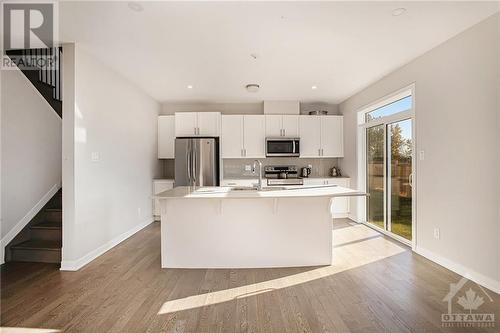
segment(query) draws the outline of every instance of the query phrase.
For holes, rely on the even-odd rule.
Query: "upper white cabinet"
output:
[[[320,131],[321,125],[321,120],[319,116],[300,116],[300,157],[321,157],[321,135]]]
[[[221,154],[222,158],[239,158],[243,157],[243,115],[223,115],[221,119]]]
[[[299,133],[299,115],[265,115],[265,133],[267,137],[298,137]]]
[[[193,112],[185,112],[181,113],[175,113],[175,137],[192,136],[197,135],[197,113]]]
[[[203,136],[220,136],[220,128],[221,114],[218,112],[197,112],[198,124],[198,135]]]
[[[343,157],[343,116],[300,116],[300,130],[301,148],[300,157]]]
[[[222,122],[221,145],[221,152],[222,158],[240,158],[244,157],[249,158],[261,158],[265,157],[265,118],[261,115],[222,115]]]
[[[321,116],[321,141],[322,157],[344,157],[343,144],[343,116]]]
[[[175,121],[174,116],[159,116],[158,121],[158,158],[163,159],[170,159],[175,157],[174,153],[175,139]]]
[[[175,114],[175,133],[176,137],[195,136],[220,136],[220,120],[221,114],[218,112],[181,112]]]
[[[262,115],[245,115],[243,123],[243,133],[244,153],[245,157],[250,158],[265,158],[265,117]]]

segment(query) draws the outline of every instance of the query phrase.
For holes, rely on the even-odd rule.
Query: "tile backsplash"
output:
[[[292,157],[288,158],[284,157],[274,157],[270,158],[258,159],[262,162],[263,166],[270,165],[295,165],[299,168],[309,166],[307,165],[312,165],[312,171],[310,177],[328,177],[330,173],[330,169],[335,166],[338,166],[338,158],[297,158]],[[227,179],[236,178],[254,178],[256,177],[251,171],[245,170],[245,166],[253,164],[254,159],[223,159],[223,178]]]
[[[310,177],[328,177],[330,174],[330,169],[335,166],[338,167],[338,158],[299,158],[273,157],[258,159],[262,162],[263,166],[270,165],[296,165],[299,169],[312,164],[312,171]],[[251,171],[245,170],[245,166],[252,166],[254,159],[222,159],[223,171],[223,178],[227,179],[236,178],[255,178],[256,176]],[[175,162],[174,159],[160,159],[161,169],[161,178],[170,179],[174,179]]]

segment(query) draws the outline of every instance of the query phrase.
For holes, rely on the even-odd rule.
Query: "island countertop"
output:
[[[359,191],[344,187],[333,185],[325,185],[323,186],[298,186],[276,187],[265,187],[262,191],[247,189],[237,189],[230,187],[198,187],[180,186],[157,194],[154,198],[159,199],[226,199],[237,198],[235,199],[248,198],[252,199],[263,198],[285,198],[308,197],[328,197],[365,196],[365,192]]]

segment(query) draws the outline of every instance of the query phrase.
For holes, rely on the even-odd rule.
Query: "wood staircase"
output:
[[[14,239],[6,248],[6,261],[36,262],[53,263],[61,263],[62,233],[62,193],[60,189],[54,196],[35,217]]]
[[[5,261],[57,263],[61,263],[62,233],[62,190],[59,190],[41,210],[5,248]],[[50,105],[57,114],[62,118],[62,87],[61,64],[62,47],[53,47],[55,48],[7,50],[6,54],[15,62],[17,66]]]

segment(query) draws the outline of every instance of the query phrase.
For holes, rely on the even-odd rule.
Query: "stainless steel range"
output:
[[[297,166],[292,165],[277,166],[269,165],[264,168],[265,177],[267,180],[267,185],[269,186],[278,185],[276,186],[291,185],[303,185],[303,179],[299,177],[298,170]]]

